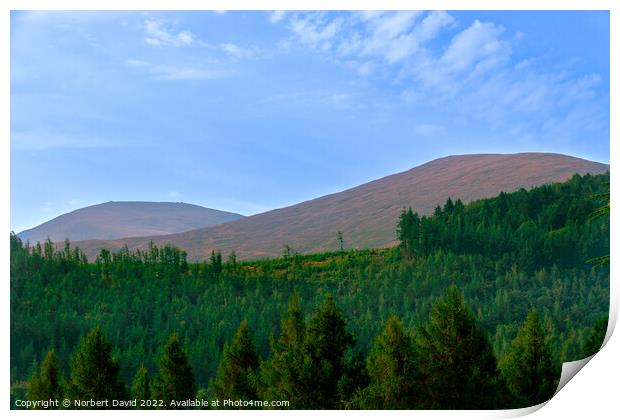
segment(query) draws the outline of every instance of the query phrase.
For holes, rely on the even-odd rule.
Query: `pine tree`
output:
[[[95,326],[82,340],[72,361],[71,368],[71,377],[68,391],[72,399],[88,400],[92,399],[98,401],[109,399],[125,399],[127,395],[126,388],[120,377],[120,368],[118,363],[112,355],[112,347],[104,338],[100,328]]]
[[[347,361],[345,371],[338,384],[338,391],[341,404],[341,408],[349,409],[362,407],[360,398],[365,388],[367,388],[370,380],[366,365],[366,360],[362,352],[358,351]]]
[[[419,381],[418,362],[413,340],[404,328],[400,320],[395,316],[390,316],[382,333],[376,337],[372,348],[368,356],[367,367],[370,380],[370,384],[359,397],[359,408],[368,409],[413,409],[418,408],[420,399],[417,387]]]
[[[487,409],[502,406],[498,400],[500,392],[497,364],[492,348],[487,337],[465,304],[462,294],[454,286],[450,286],[445,295],[439,298],[434,305],[426,326],[420,330],[418,342],[420,353],[420,368],[424,395],[422,397],[424,409]]]
[[[217,251],[212,250],[210,257],[210,262],[212,270],[215,274],[217,274],[221,273],[222,269],[222,256],[220,251],[215,252]]]
[[[300,308],[297,293],[293,291],[288,307],[288,311],[281,323],[281,332],[279,338],[271,340],[271,349],[272,355],[271,359],[261,365],[261,378],[265,385],[264,398],[272,400],[285,400],[289,401],[291,409],[298,409],[306,407],[307,389],[305,378],[306,374],[304,369],[305,357],[304,341],[306,328],[303,315]]]
[[[180,343],[177,334],[172,334],[165,345],[160,359],[159,368],[159,375],[156,383],[154,387],[154,392],[156,399],[161,399],[170,407],[170,401],[182,401],[194,398],[196,392],[194,378],[193,370],[189,363],[187,356]]]
[[[516,338],[512,341],[509,352],[503,359],[500,367],[508,387],[515,397],[515,404],[520,407],[535,405],[546,401],[552,397],[556,389],[560,374],[560,366],[554,362],[552,352],[536,311],[532,310],[528,315],[524,324],[520,329]]]
[[[133,380],[132,384],[131,393],[132,397],[138,400],[147,400],[151,399],[151,388],[150,377],[147,369],[142,365],[137,372]]]
[[[608,317],[605,317],[598,320],[595,324],[591,334],[590,335],[583,346],[581,358],[585,358],[597,353],[601,348],[607,332],[608,322]]]
[[[31,401],[58,400],[62,398],[62,378],[57,366],[55,354],[53,350],[50,350],[46,355],[41,365],[40,371],[34,373],[29,384],[28,396]]]
[[[243,320],[240,325],[231,343],[224,344],[223,356],[219,366],[215,380],[211,384],[212,390],[214,397],[221,400],[225,399],[240,400],[258,400],[256,371],[259,365],[259,360],[248,326],[247,321]]]
[[[308,378],[308,394],[310,406],[305,408],[334,409],[339,408],[340,402],[338,390],[338,385],[345,373],[346,367],[346,352],[354,343],[354,339],[346,330],[346,322],[340,313],[332,297],[328,297],[323,305],[316,310],[309,322],[305,340],[305,347]]]

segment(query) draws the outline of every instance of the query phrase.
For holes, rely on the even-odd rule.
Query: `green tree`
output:
[[[338,391],[341,403],[341,408],[361,408],[361,397],[364,390],[369,384],[369,378],[366,365],[366,359],[361,351],[357,351],[346,361],[346,368],[344,373],[338,384]]]
[[[346,371],[346,352],[355,344],[352,336],[346,329],[346,323],[331,295],[315,312],[309,322],[304,344],[308,377],[308,394],[310,406],[305,408],[334,409],[339,407],[341,401],[338,391],[338,385]]]
[[[433,306],[426,326],[420,330],[418,342],[420,350],[420,367],[424,394],[422,398],[424,407],[430,409],[489,409],[499,406],[499,398],[497,362],[486,334],[480,327],[465,303],[462,295],[453,284],[447,290],[444,296],[440,297]]]
[[[608,323],[608,317],[604,317],[597,320],[591,333],[584,344],[582,351],[582,357],[580,358],[585,358],[597,353],[600,349],[603,344],[607,331]]]
[[[188,358],[180,342],[176,333],[170,336],[163,349],[159,365],[159,375],[156,383],[154,387],[154,392],[156,399],[162,399],[170,407],[170,401],[183,401],[189,399],[194,398],[196,390],[193,370],[189,363]]]
[[[31,401],[58,400],[62,398],[62,378],[57,366],[55,354],[53,350],[50,350],[46,355],[41,365],[40,371],[35,372],[30,380],[28,392],[28,397]]]
[[[217,250],[219,251],[212,250],[210,257],[210,261],[211,267],[213,272],[217,274],[221,273],[222,269],[222,258],[221,251]]]
[[[142,365],[137,372],[133,380],[132,384],[131,393],[132,397],[138,400],[147,400],[151,399],[151,383],[149,374],[147,369]]]
[[[304,342],[306,328],[303,315],[300,308],[297,293],[293,290],[286,315],[281,322],[281,332],[278,338],[271,340],[271,349],[272,355],[271,359],[261,365],[261,377],[265,387],[264,393],[265,399],[276,400],[285,400],[289,401],[291,409],[300,409],[306,407],[307,389],[305,381],[305,355]]]
[[[258,400],[256,369],[257,370],[259,366],[259,360],[248,326],[247,321],[243,320],[231,342],[224,345],[223,354],[215,379],[211,385],[214,397],[221,400],[225,399],[240,400]]]
[[[112,347],[105,339],[99,327],[94,327],[82,340],[73,358],[71,365],[71,377],[68,389],[71,399],[87,400],[91,399],[98,401],[109,399],[125,399],[127,395],[126,387],[120,377],[120,368],[118,363],[112,355]]]
[[[412,338],[403,327],[402,322],[394,315],[390,316],[382,333],[374,339],[374,343],[367,360],[367,367],[370,380],[370,385],[357,397],[359,408],[368,409],[414,409],[419,407],[419,393],[417,388],[419,383],[418,359]]]
[[[552,352],[536,311],[531,310],[524,324],[520,329],[516,337],[512,342],[508,353],[502,360],[500,365],[502,373],[506,380],[506,384],[515,397],[515,404],[521,407],[535,405],[546,401],[552,397],[556,389],[560,374],[560,366],[554,362]]]

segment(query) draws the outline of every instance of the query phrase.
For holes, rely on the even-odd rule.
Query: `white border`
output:
[[[228,10],[290,9],[295,10],[317,9],[350,10],[370,9],[395,10],[417,9],[428,10],[438,9],[449,10],[610,10],[611,41],[610,46],[610,75],[618,74],[618,12],[620,8],[615,0],[504,0],[500,1],[480,0],[422,0],[418,1],[320,0],[288,0],[203,1],[195,0],[106,0],[86,1],[74,0],[45,1],[41,0],[9,0],[1,2],[0,35],[1,78],[0,93],[3,100],[0,115],[0,128],[2,135],[0,143],[0,186],[1,196],[0,215],[7,234],[10,229],[9,199],[10,154],[9,147],[10,123],[10,76],[9,72],[10,42],[10,10],[195,10],[199,9]],[[601,352],[571,381],[542,409],[532,414],[532,418],[546,419],[565,418],[569,419],[596,418],[611,418],[619,412],[618,407],[617,385],[620,371],[618,358],[620,345],[618,337],[612,337]],[[5,411],[9,409],[9,240],[0,241],[0,262],[4,291],[3,297],[2,348],[3,362],[0,373],[4,385],[0,391],[0,400]],[[395,412],[391,411],[371,412],[320,412],[325,416],[332,418],[354,416],[358,418],[378,415],[382,417],[449,418],[495,418],[512,417],[536,410],[532,408],[524,410],[489,412]],[[611,254],[615,256],[618,249],[618,219],[617,214],[619,177],[612,171],[612,229]],[[616,138],[617,128],[614,122],[618,120],[618,85],[612,75],[610,82],[610,130],[611,138]],[[60,416],[82,418],[84,413],[76,412],[32,412],[10,411],[11,416],[27,417],[40,416],[56,418]],[[618,308],[618,282],[612,265],[610,329],[615,325]],[[120,412],[113,414],[135,418],[150,417],[168,417],[173,413],[165,412]],[[245,413],[254,417],[289,417],[289,412],[254,412]],[[230,418],[245,415],[238,412],[218,412],[217,417]],[[196,411],[182,414],[191,417],[214,416],[214,412],[203,413]],[[310,410],[295,413],[300,418],[312,418],[318,413]],[[111,412],[89,412],[88,417],[108,418]],[[618,155],[618,146],[611,142],[610,164]]]

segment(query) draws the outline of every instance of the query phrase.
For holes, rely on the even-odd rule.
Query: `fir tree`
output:
[[[109,399],[125,399],[127,395],[126,388],[120,377],[120,368],[118,363],[112,355],[112,347],[104,338],[100,328],[95,326],[82,340],[74,356],[71,366],[71,377],[68,391],[72,399],[88,400],[92,399],[98,401]]]
[[[560,366],[554,362],[552,353],[536,311],[532,310],[528,315],[524,324],[520,329],[516,338],[512,341],[510,349],[506,356],[502,359],[501,367],[502,373],[506,380],[506,384],[514,396],[516,405],[520,407],[535,405],[549,400],[553,395],[556,389],[560,374]]]
[[[422,398],[424,408],[433,409],[490,409],[501,405],[498,400],[499,396],[497,363],[491,346],[485,333],[478,324],[465,304],[462,294],[454,286],[450,286],[445,295],[438,299],[432,308],[429,320],[419,333],[420,366],[424,394]]]
[[[142,365],[136,374],[133,380],[132,384],[131,393],[132,397],[138,400],[147,400],[151,399],[151,383],[149,374],[147,369]]]
[[[370,384],[361,395],[359,399],[360,408],[369,409],[413,409],[418,408],[420,399],[417,387],[419,382],[418,364],[416,351],[411,337],[404,328],[400,320],[394,316],[390,316],[384,330],[375,340],[371,351],[368,356],[367,367],[370,380]]]
[[[305,348],[308,378],[308,394],[310,406],[305,408],[334,409],[339,407],[340,403],[338,389],[338,385],[345,373],[346,365],[346,352],[354,343],[353,337],[346,331],[346,323],[332,297],[328,297],[325,302],[313,315],[309,322],[305,340]]]
[[[182,401],[193,398],[196,393],[193,370],[189,363],[187,356],[180,343],[177,334],[172,334],[165,345],[160,359],[159,368],[159,374],[156,385],[154,387],[154,392],[156,399],[161,399],[170,407],[170,401]]]
[[[365,357],[361,351],[358,351],[347,361],[344,373],[338,384],[338,391],[340,398],[342,408],[359,408],[361,405],[359,398],[366,387],[368,387],[370,381],[367,370]]]
[[[607,332],[608,322],[608,317],[604,317],[596,321],[593,329],[591,333],[587,339],[583,347],[582,354],[581,358],[585,358],[597,353],[601,348]]]
[[[259,365],[259,360],[248,326],[247,321],[243,320],[240,325],[232,341],[224,345],[223,356],[219,365],[216,377],[211,386],[214,397],[221,400],[225,399],[240,400],[258,400],[256,371]]]
[[[306,374],[304,366],[305,362],[304,338],[306,329],[303,315],[300,308],[297,293],[293,290],[286,315],[281,322],[281,332],[279,337],[271,341],[272,356],[270,360],[261,365],[261,377],[265,387],[264,394],[265,399],[276,400],[285,400],[289,401],[291,409],[297,409],[306,407],[307,388],[305,381]]]
[[[28,397],[31,401],[58,400],[62,398],[62,378],[57,366],[55,354],[53,350],[50,350],[46,355],[41,365],[40,371],[36,371],[33,375],[29,384]]]
[[[217,274],[221,273],[222,269],[222,256],[220,251],[215,252],[217,251],[212,250],[210,257],[210,262],[212,271],[216,274]]]

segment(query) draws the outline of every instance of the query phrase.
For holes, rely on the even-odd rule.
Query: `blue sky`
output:
[[[450,154],[552,151],[609,163],[609,14],[605,12],[266,12],[190,12],[13,12],[11,16],[11,228],[18,232],[76,208],[112,200],[181,201],[249,215],[332,193]]]

